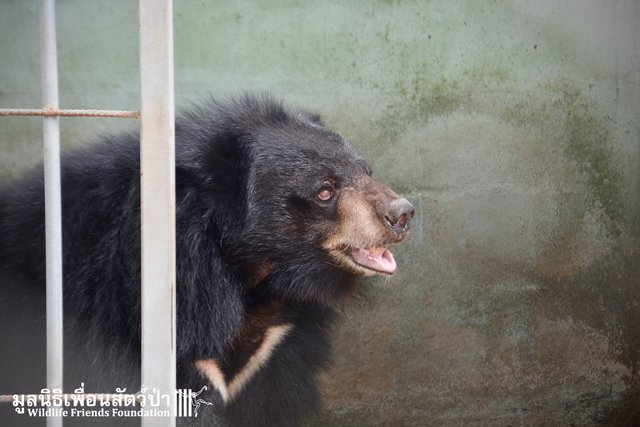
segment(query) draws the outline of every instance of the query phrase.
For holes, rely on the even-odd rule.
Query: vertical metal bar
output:
[[[61,198],[59,117],[44,117],[43,122],[45,197],[46,261],[46,338],[47,360],[47,388],[52,389],[56,388],[62,390],[63,384],[63,314],[62,269],[62,229]],[[44,108],[58,108],[58,85],[55,17],[55,0],[42,0],[42,27],[41,31],[42,69],[42,87]],[[46,422],[49,427],[62,426],[62,417],[49,417]]]
[[[141,111],[141,185],[142,293],[142,383],[144,387],[158,389],[163,394],[174,396],[175,388],[175,221],[174,122],[172,0],[139,0]],[[176,402],[173,398],[171,406],[161,409],[170,411],[171,417],[143,418],[142,426],[174,426],[173,410]]]

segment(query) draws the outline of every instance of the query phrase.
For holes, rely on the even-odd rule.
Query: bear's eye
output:
[[[335,193],[335,189],[333,185],[329,182],[325,182],[317,194],[317,198],[322,201],[328,201],[333,197]]]

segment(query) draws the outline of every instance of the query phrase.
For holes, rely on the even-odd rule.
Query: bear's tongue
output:
[[[392,253],[384,247],[373,247],[365,249],[363,248],[351,247],[351,254],[354,261],[359,264],[366,267],[379,272],[390,274],[394,273],[396,269],[396,263]]]

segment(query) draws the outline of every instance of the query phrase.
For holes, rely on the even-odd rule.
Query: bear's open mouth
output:
[[[389,275],[394,273],[396,269],[396,263],[393,254],[386,247],[377,247],[361,248],[353,246],[349,246],[351,259],[359,266],[378,273],[389,274]]]

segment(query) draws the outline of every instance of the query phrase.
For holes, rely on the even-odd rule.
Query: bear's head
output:
[[[215,135],[203,142],[206,149],[205,162],[200,165],[215,193],[212,203],[217,204],[219,237],[226,261],[234,265],[243,275],[247,288],[254,292],[285,299],[330,301],[353,291],[356,277],[378,274],[394,274],[396,263],[389,247],[406,239],[414,210],[410,202],[372,178],[370,165],[345,138],[326,127],[317,116],[301,111],[288,109],[269,98],[246,97],[228,104],[215,104]],[[212,123],[210,116],[201,121]],[[190,116],[191,123],[198,117]]]

